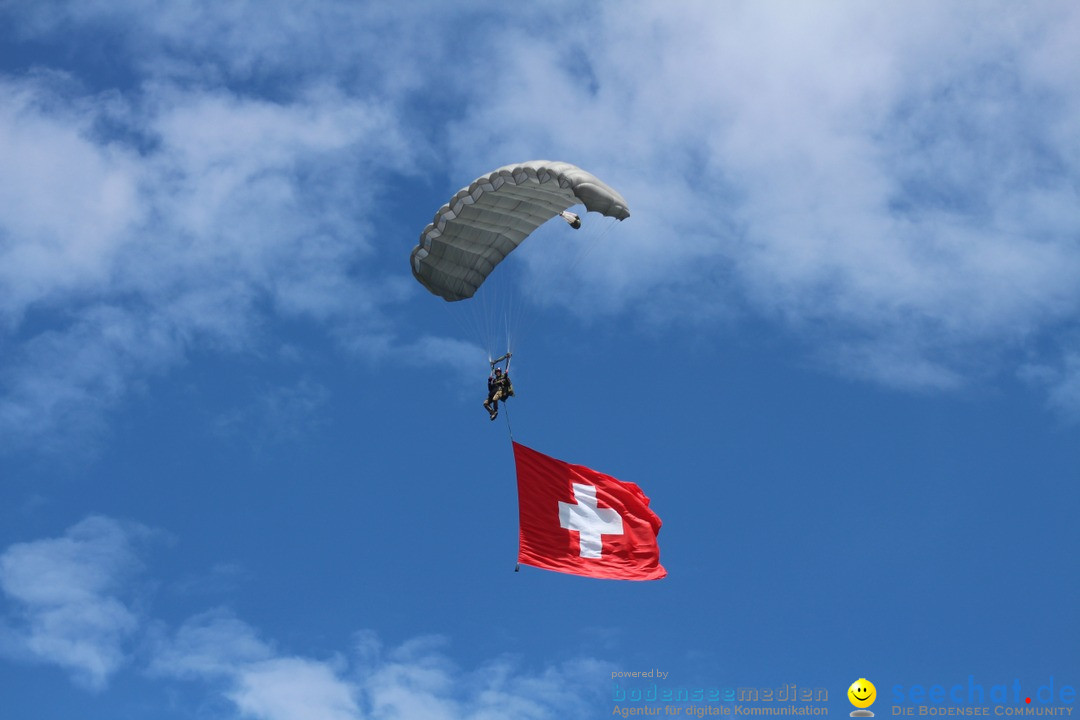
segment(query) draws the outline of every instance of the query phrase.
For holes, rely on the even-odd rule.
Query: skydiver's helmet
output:
[[[497,375],[501,375],[503,371],[502,368],[498,367],[497,366],[494,370],[495,374]]]

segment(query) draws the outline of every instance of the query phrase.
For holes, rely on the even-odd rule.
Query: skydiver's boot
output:
[[[497,417],[497,404],[493,407],[490,400],[486,400],[483,404],[483,406],[488,412],[492,421]]]
[[[493,404],[493,408],[490,411],[490,418],[493,422],[497,418],[498,414],[498,406],[497,402]]]

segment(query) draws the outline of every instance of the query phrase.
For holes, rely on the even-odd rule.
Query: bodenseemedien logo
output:
[[[868,709],[873,704],[876,699],[876,688],[872,683],[864,678],[860,678],[851,685],[848,690],[848,696],[849,700],[856,709],[850,713],[850,717],[874,717],[874,713]]]

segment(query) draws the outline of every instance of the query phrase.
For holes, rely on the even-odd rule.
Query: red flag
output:
[[[561,572],[606,579],[647,580],[663,578],[668,573],[660,564],[657,538],[662,522],[649,508],[649,500],[636,484],[621,481],[583,466],[565,463],[514,442],[514,450],[518,481],[520,522],[519,563]]]

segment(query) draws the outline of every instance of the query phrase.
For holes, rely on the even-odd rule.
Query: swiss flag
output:
[[[621,481],[583,466],[570,464],[550,457],[515,442],[513,446],[517,471],[520,520],[519,563],[555,571],[605,579],[648,580],[663,578],[668,573],[660,564],[657,538],[662,522],[649,508],[649,500],[636,484]]]

